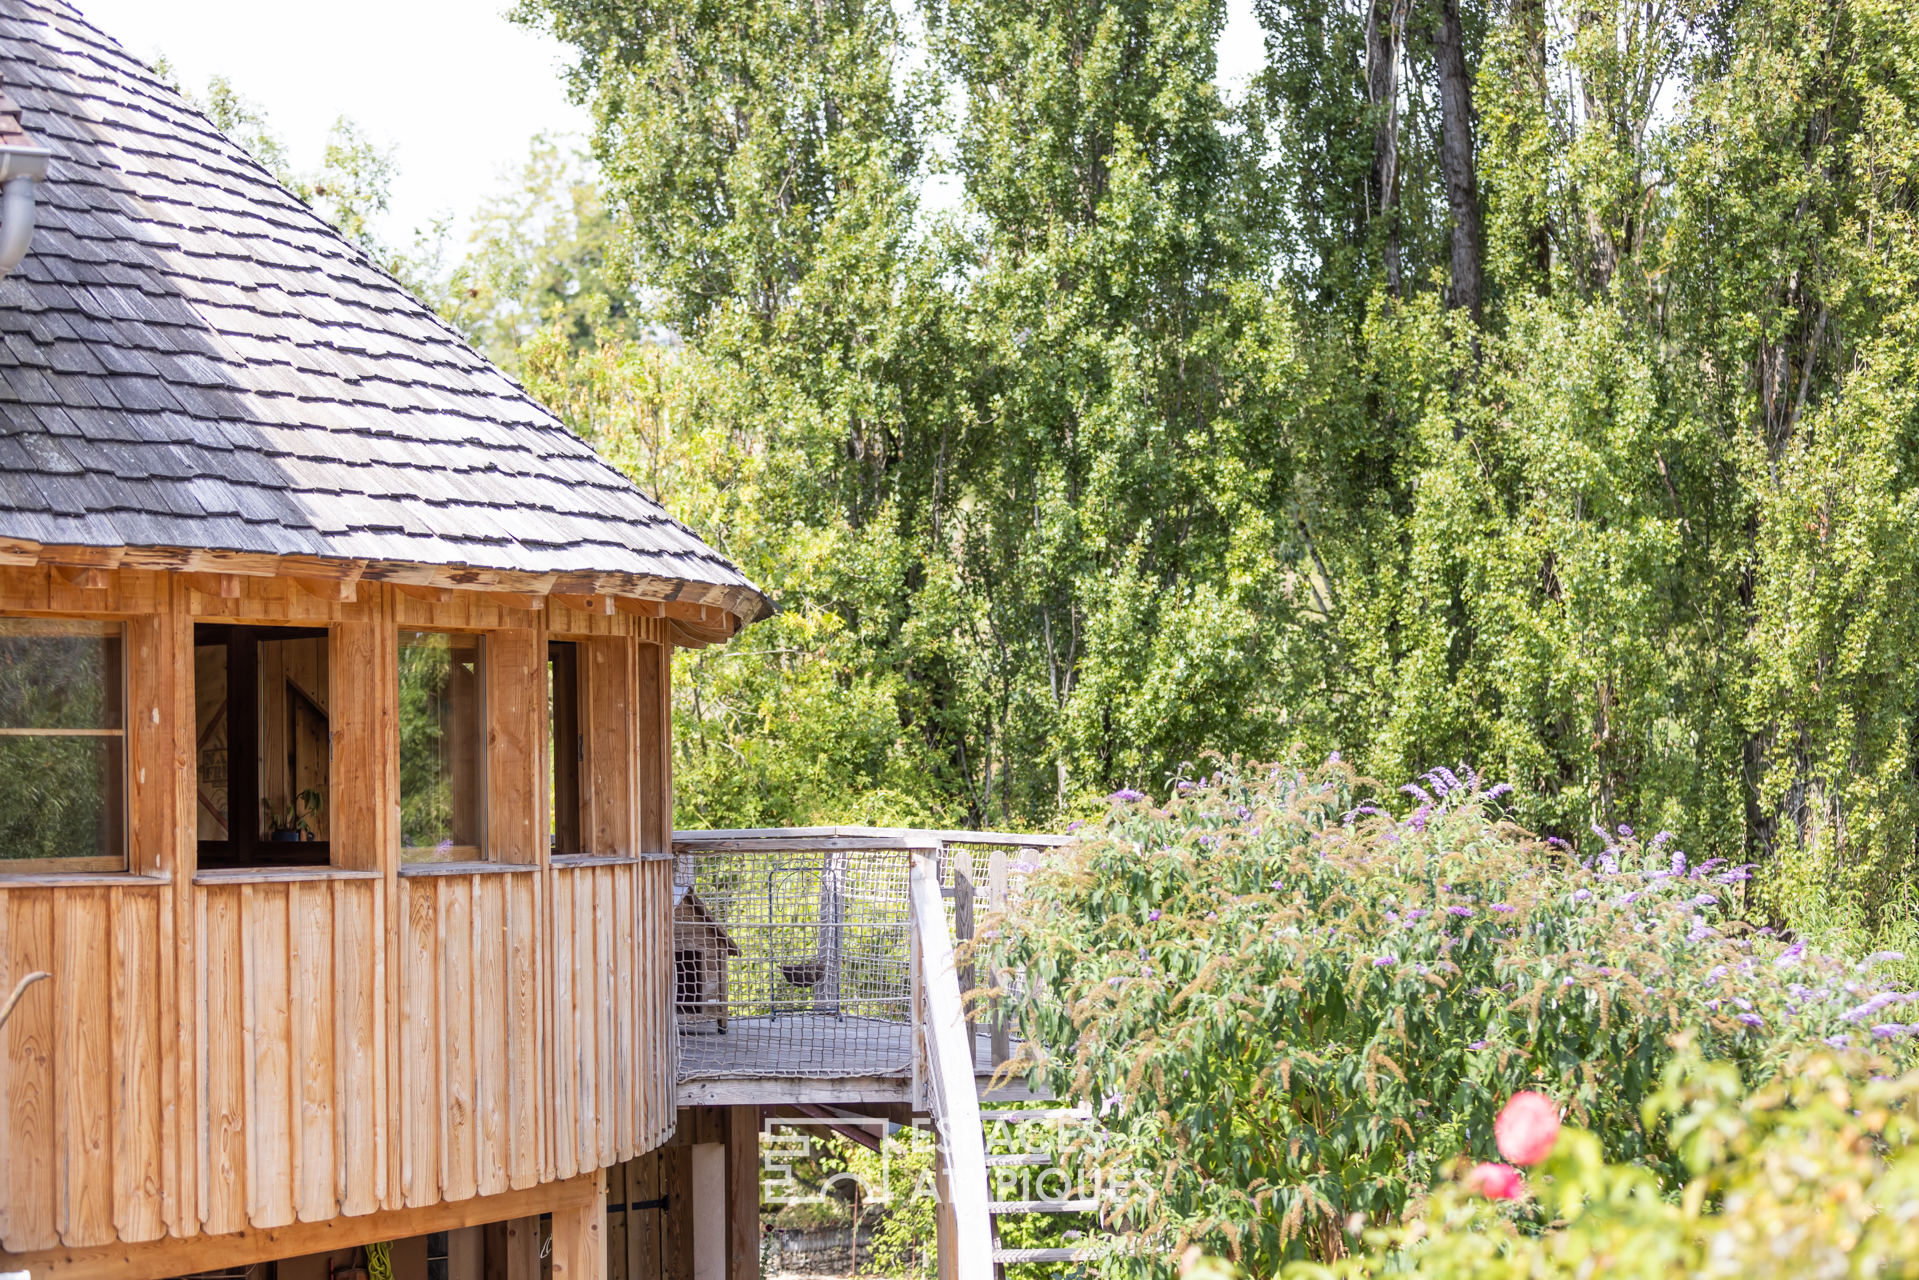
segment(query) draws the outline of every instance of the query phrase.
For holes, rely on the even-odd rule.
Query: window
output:
[[[325,865],[330,861],[331,757],[329,634],[326,629],[206,624],[195,626],[196,816],[201,867]]]
[[[585,853],[581,776],[584,767],[585,745],[580,703],[579,648],[575,643],[555,641],[548,645],[549,703],[549,841],[551,854]]]
[[[485,684],[482,636],[424,631],[401,631],[399,638],[399,724],[402,861],[443,862],[479,860],[485,857]]]
[[[0,618],[0,871],[116,871],[126,869],[126,741],[123,625],[73,620]]]

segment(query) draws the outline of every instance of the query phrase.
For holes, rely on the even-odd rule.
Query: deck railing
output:
[[[910,875],[915,856],[928,858],[942,912],[942,931],[955,945],[970,940],[984,915],[1013,901],[1036,853],[1064,841],[1056,836],[941,830],[834,827],[675,832],[675,995],[680,1080],[911,1078],[920,1097],[924,1059],[919,1047],[923,1002],[915,962],[917,927]],[[1009,1057],[1012,1043],[1004,1028],[968,1026],[978,1065],[988,1070]],[[962,995],[985,982],[969,962],[952,979]]]

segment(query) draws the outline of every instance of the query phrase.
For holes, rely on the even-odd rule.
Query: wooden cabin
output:
[[[758,1273],[753,1123],[719,1110],[675,1111],[669,675],[671,648],[721,642],[771,610],[761,593],[292,196],[148,69],[57,0],[0,0],[0,152],[48,151],[29,252],[0,285],[0,997],[41,971],[0,1034],[0,1272],[139,1280],[216,1272],[321,1280],[388,1258],[395,1280],[598,1280],[612,1251],[627,1278],[721,1273],[714,1232],[732,1234],[730,1278]]]

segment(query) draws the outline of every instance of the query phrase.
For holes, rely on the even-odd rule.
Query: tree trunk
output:
[[[1449,306],[1466,309],[1477,324],[1482,319],[1482,225],[1475,176],[1472,93],[1465,57],[1463,29],[1457,0],[1437,0],[1439,12],[1434,41],[1435,62],[1440,86],[1442,138],[1441,159],[1452,223],[1451,240],[1452,289]]]
[[[1406,22],[1406,0],[1371,0],[1367,22],[1368,101],[1377,113],[1372,179],[1372,213],[1387,224],[1384,250],[1388,290],[1396,297],[1404,297],[1398,223],[1398,119],[1399,67]]]

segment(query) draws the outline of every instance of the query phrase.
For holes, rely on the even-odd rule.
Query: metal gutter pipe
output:
[[[21,262],[29,248],[35,225],[35,185],[45,178],[50,150],[41,147],[0,145],[0,278],[4,278]]]

